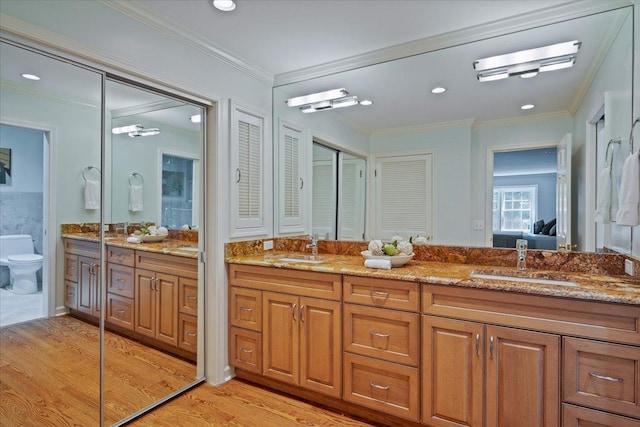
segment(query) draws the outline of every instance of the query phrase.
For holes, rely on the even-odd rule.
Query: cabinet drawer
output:
[[[229,281],[230,285],[261,290],[286,293],[300,296],[304,296],[341,301],[342,283],[342,278],[341,274],[311,272],[298,270],[234,264],[229,264]]]
[[[135,266],[135,252],[133,249],[121,248],[107,245],[107,262],[117,264],[133,267]]]
[[[78,278],[78,256],[71,254],[65,254],[64,267],[64,279],[73,282],[77,282]]]
[[[640,360],[640,348],[565,337],[564,342],[564,401],[580,404],[635,417],[640,417]]]
[[[134,268],[116,264],[109,263],[107,270],[107,292],[129,298],[133,298],[134,294]]]
[[[230,301],[229,305],[230,325],[236,326],[260,332],[262,331],[262,301],[261,292],[256,290],[234,287],[230,287]]]
[[[563,404],[563,427],[640,427],[640,421],[595,410],[575,406],[567,404]]]
[[[197,317],[180,313],[179,318],[179,330],[178,347],[193,353],[197,353],[197,341],[198,337],[197,332]]]
[[[107,295],[107,311],[106,322],[119,326],[129,330],[133,330],[133,319],[134,315],[133,308],[133,301],[132,299],[109,293]]]
[[[99,259],[101,255],[100,244],[99,242],[95,242],[84,240],[71,239],[69,238],[63,238],[64,245],[64,249],[65,253],[66,253]]]
[[[417,367],[419,362],[420,329],[419,325],[420,319],[418,314],[345,304],[344,309],[345,319],[344,350],[367,356],[374,357],[397,363],[401,363]]]
[[[360,277],[343,276],[344,283],[343,287],[344,297],[344,301],[354,303],[387,308],[418,312],[420,300],[419,284],[411,282]]]
[[[65,296],[64,303],[66,307],[73,309],[77,309],[78,305],[77,284],[78,283],[67,280],[65,280]]]
[[[414,421],[419,421],[419,370],[405,366],[349,354],[344,354],[344,400],[393,415]]]
[[[180,256],[155,253],[135,250],[135,267],[157,272],[195,279],[198,279],[198,262],[197,258],[192,258]]]
[[[198,283],[197,279],[190,279],[181,277],[178,284],[179,312],[189,315],[197,316],[198,312]]]
[[[262,336],[259,332],[249,331],[231,326],[229,340],[229,360],[231,365],[258,374],[262,374]]]

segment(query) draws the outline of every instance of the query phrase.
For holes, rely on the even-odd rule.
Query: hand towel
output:
[[[143,210],[143,185],[130,185],[130,191],[129,210],[134,212]]]
[[[364,262],[364,266],[368,268],[386,269],[387,270],[391,269],[391,261],[386,259],[366,259]]]
[[[608,166],[601,171],[598,182],[597,195],[597,205],[595,215],[595,221],[599,223],[609,223],[611,219],[610,213],[611,209],[611,168]]]
[[[101,188],[100,181],[90,180],[85,180],[84,195],[84,199],[85,209],[91,210],[100,209],[100,196]]]
[[[619,205],[616,220],[617,225],[630,226],[635,226],[640,225],[640,149],[626,158],[623,166],[621,183],[619,195]]]
[[[140,243],[142,242],[140,238],[131,236],[132,237],[127,237],[126,241],[129,243]]]

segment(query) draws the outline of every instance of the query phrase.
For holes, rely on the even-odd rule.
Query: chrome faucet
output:
[[[516,243],[517,255],[517,270],[524,271],[526,268],[526,257],[528,245],[528,241],[525,239],[517,239]]]
[[[315,260],[318,256],[318,251],[317,247],[318,235],[319,234],[315,233],[307,237],[310,241],[311,239],[311,243],[307,244],[306,247],[307,249],[311,248],[312,252],[311,257]]]

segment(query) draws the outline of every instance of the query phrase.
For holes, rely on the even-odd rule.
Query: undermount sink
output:
[[[571,280],[562,275],[559,277],[535,277],[538,276],[549,276],[549,273],[522,272],[518,271],[511,272],[507,271],[494,272],[479,271],[473,271],[470,277],[480,279],[519,282],[530,284],[536,284],[551,285],[575,287],[580,285],[576,282]]]
[[[192,246],[183,246],[181,247],[177,247],[176,249],[178,250],[190,252],[196,252],[199,250],[198,247]]]
[[[288,254],[276,258],[280,261],[287,262],[306,263],[317,264],[321,263],[326,262],[326,259],[316,256],[304,254]]]

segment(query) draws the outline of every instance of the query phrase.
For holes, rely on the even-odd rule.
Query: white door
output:
[[[557,245],[557,250],[570,250],[575,248],[571,242],[571,144],[572,138],[571,134],[566,134],[562,139],[559,144],[557,152],[557,187],[556,191]]]

